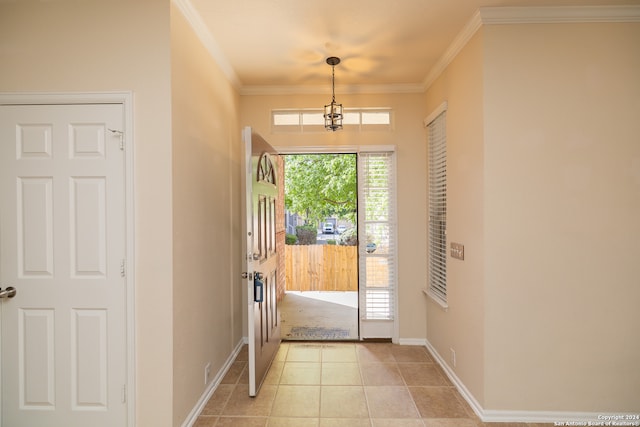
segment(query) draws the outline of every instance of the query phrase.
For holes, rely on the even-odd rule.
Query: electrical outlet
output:
[[[456,367],[456,354],[454,349],[452,348],[450,348],[451,360],[451,364],[452,362],[453,367]]]
[[[206,386],[209,382],[210,372],[211,368],[210,363],[207,363],[207,364],[204,369],[204,383]]]

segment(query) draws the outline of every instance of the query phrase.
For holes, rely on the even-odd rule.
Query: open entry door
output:
[[[246,127],[243,131],[243,138],[245,146],[245,175],[244,183],[246,198],[246,269],[243,275],[246,279],[248,311],[249,371],[249,396],[256,396],[280,344],[280,320],[277,296],[277,276],[276,223],[277,219],[276,208],[278,194],[277,169],[276,152],[263,138]]]

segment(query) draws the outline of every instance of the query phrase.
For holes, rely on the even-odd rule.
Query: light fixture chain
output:
[[[336,103],[335,102],[335,66],[332,66],[332,102]]]

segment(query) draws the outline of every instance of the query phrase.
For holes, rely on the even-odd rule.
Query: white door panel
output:
[[[14,286],[17,292],[14,298],[0,300],[2,315],[2,426],[125,426],[127,421],[123,390],[126,383],[126,322],[125,311],[126,291],[121,266],[125,258],[124,156],[118,131],[124,130],[122,104],[94,105],[39,105],[0,106],[0,287]]]

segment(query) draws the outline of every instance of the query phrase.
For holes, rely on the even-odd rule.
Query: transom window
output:
[[[295,110],[283,109],[283,110],[272,110],[272,130],[275,132],[326,132],[324,124],[323,109],[309,109]],[[374,108],[352,109],[344,108],[343,129],[345,130],[358,131],[391,130],[392,126],[392,112],[390,108]]]

